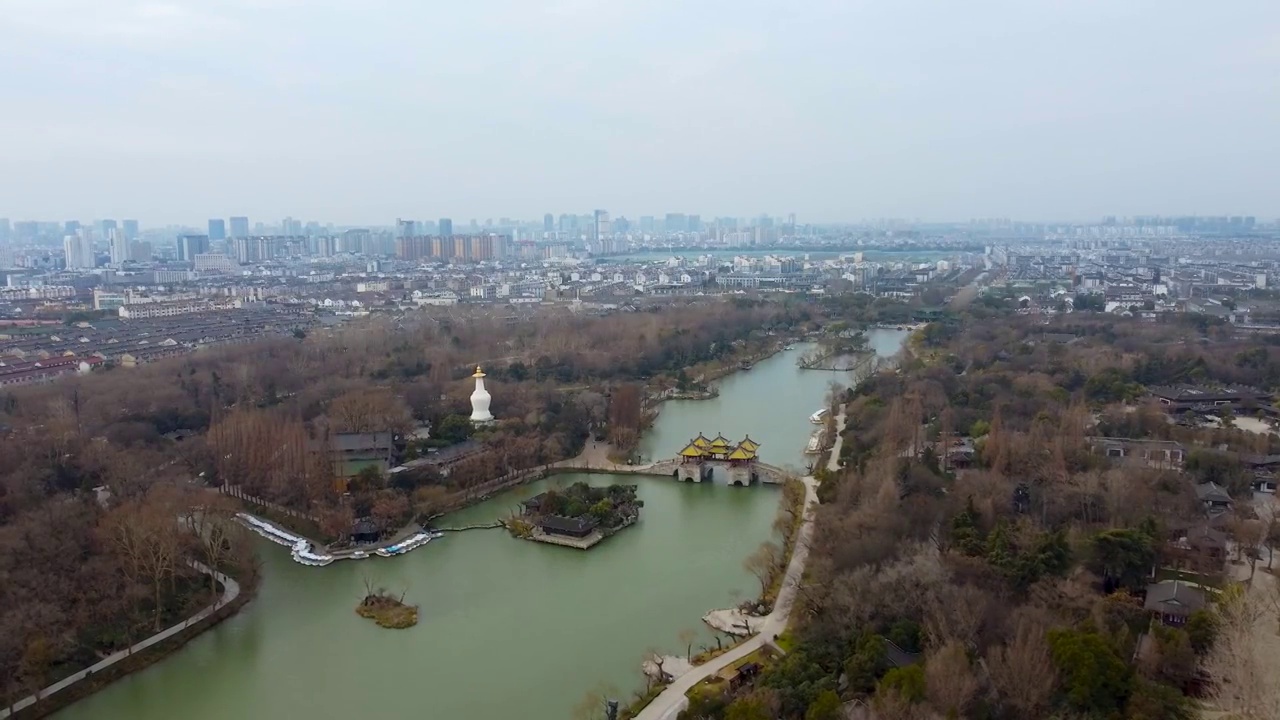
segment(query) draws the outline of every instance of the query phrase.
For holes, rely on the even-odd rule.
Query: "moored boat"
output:
[[[312,566],[322,566],[330,564],[336,559],[332,556],[313,553],[311,542],[306,539],[283,530],[246,513],[237,513],[237,519],[259,535],[275,543],[291,548],[291,558],[302,564]]]
[[[821,452],[825,431],[822,429],[817,429],[811,436],[805,450],[805,454],[817,454]]]
[[[380,548],[374,552],[381,557],[392,557],[406,553],[421,546],[434,539],[442,537],[442,533],[425,532],[425,531],[409,537],[399,543],[384,548]]]

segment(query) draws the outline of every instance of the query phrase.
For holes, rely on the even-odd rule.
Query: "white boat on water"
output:
[[[323,566],[332,563],[335,558],[329,555],[321,555],[313,552],[310,541],[283,530],[271,524],[245,513],[238,513],[237,517],[242,523],[261,536],[275,543],[291,548],[291,556],[295,561],[308,566]]]
[[[291,556],[295,561],[308,566],[324,566],[332,563],[336,559],[332,556],[326,555],[320,555],[312,552],[310,542],[304,539],[300,539],[296,545],[292,549]]]
[[[434,539],[442,536],[442,533],[420,532],[396,544],[375,550],[376,554],[382,557],[392,557],[406,553],[423,545]]]
[[[818,424],[824,424],[827,416],[829,413],[829,409],[823,408],[811,415],[810,419],[811,423]]]
[[[814,432],[811,436],[805,450],[805,454],[817,454],[821,453],[825,432],[826,431],[819,429]]]
[[[290,548],[292,559],[301,564],[311,566],[325,566],[340,558],[331,555],[315,553],[310,541],[246,513],[237,513],[237,519],[259,535],[275,543]],[[432,540],[443,537],[443,532],[423,531],[415,534],[397,544],[375,550],[373,554],[383,557],[393,557],[406,553],[423,545]],[[349,555],[350,559],[367,559],[371,554],[362,550],[358,550]]]

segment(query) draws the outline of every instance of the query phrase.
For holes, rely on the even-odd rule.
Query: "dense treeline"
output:
[[[1280,350],[1262,340],[1233,340],[1220,328],[1183,320],[1163,323],[1073,317],[1052,326],[1005,315],[993,304],[961,324],[934,325],[917,335],[896,373],[881,373],[847,395],[848,428],[841,453],[845,469],[824,478],[809,571],[800,593],[790,652],[768,666],[753,685],[737,692],[702,694],[683,717],[694,718],[1114,718],[1193,718],[1202,665],[1228,680],[1206,691],[1244,718],[1273,717],[1280,694],[1260,689],[1254,621],[1274,631],[1280,592],[1231,590],[1181,628],[1155,622],[1140,599],[1173,531],[1206,521],[1194,490],[1197,481],[1215,479],[1237,490],[1237,512],[1224,526],[1243,547],[1280,543],[1275,521],[1255,519],[1248,505],[1250,476],[1239,464],[1239,452],[1280,452],[1280,437],[1231,429],[1230,417],[1213,429],[1199,422],[1178,423],[1144,397],[1144,386],[1184,383],[1245,384],[1273,392],[1280,383]],[[1192,450],[1186,469],[1116,465],[1090,448],[1095,435],[1178,440]],[[954,448],[973,447],[971,460],[956,466]]]
[[[513,465],[561,457],[580,447],[589,423],[604,421],[608,406],[600,392],[564,393],[565,384],[599,390],[617,382],[675,370],[734,351],[733,344],[776,328],[799,326],[812,318],[808,307],[744,301],[710,302],[601,317],[556,313],[511,319],[462,310],[395,321],[373,321],[298,340],[278,340],[202,353],[131,370],[122,369],[0,395],[0,421],[21,438],[0,474],[0,521],[53,493],[127,484],[147,474],[189,478],[202,472],[227,473],[235,483],[251,483],[286,505],[304,502],[302,444],[331,432],[390,430],[403,433],[419,422],[429,422],[439,436],[457,440],[469,437],[471,374],[477,364],[486,366],[502,423],[490,444],[509,448]],[[256,435],[269,450],[248,448],[227,462],[213,462],[209,444],[243,445]],[[259,472],[263,452],[275,453],[288,447],[281,470]],[[197,436],[175,443],[162,436],[176,430],[194,431]]]
[[[214,602],[224,589],[191,563],[198,562],[239,577],[248,592],[256,575],[256,560],[247,531],[231,519],[232,508],[215,498],[201,498],[199,512],[191,495],[171,486],[159,485],[101,502],[91,494],[63,494],[10,518],[0,528],[0,679],[0,706],[9,704],[187,617]]]
[[[451,493],[577,453],[591,428],[618,424],[621,435],[637,435],[644,380],[699,366],[767,342],[767,333],[808,328],[822,317],[811,305],[736,298],[693,302],[600,317],[559,310],[507,318],[490,310],[459,309],[353,324],[299,338],[211,350],[134,369],[118,368],[45,386],[0,392],[0,646],[0,698],[15,700],[208,605],[221,590],[193,562],[253,576],[252,544],[231,517],[234,508],[207,487],[226,483],[321,520],[312,530],[331,538],[343,536],[355,517],[371,517],[387,530],[415,516],[430,515]],[[429,471],[385,477],[373,471],[351,479],[345,500],[324,446],[332,432],[408,431],[430,423],[432,440],[405,449],[409,457],[440,445],[478,439],[483,451],[450,467],[447,479]],[[487,370],[499,425],[477,434],[467,419],[475,365]],[[616,406],[607,395],[619,388]]]

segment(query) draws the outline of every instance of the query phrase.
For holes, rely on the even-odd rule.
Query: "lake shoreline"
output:
[[[263,578],[255,573],[242,578],[233,578],[239,584],[239,592],[235,598],[198,622],[167,638],[142,650],[138,651],[62,691],[42,697],[37,701],[6,716],[7,720],[34,720],[49,716],[99,692],[132,675],[148,668],[178,652],[187,644],[235,615],[256,597]],[[9,708],[0,708],[7,713]]]
[[[482,720],[501,717],[517,702],[531,720],[562,720],[573,702],[598,680],[620,688],[624,699],[644,683],[636,671],[645,646],[671,646],[685,629],[697,633],[694,650],[716,640],[701,619],[711,608],[725,608],[754,595],[759,583],[739,562],[757,543],[770,537],[780,498],[759,488],[727,488],[717,475],[715,484],[680,483],[649,466],[574,467],[566,462],[486,486],[485,498],[474,488],[465,508],[449,513],[443,524],[478,527],[510,514],[519,499],[577,481],[600,485],[648,475],[663,482],[639,483],[645,517],[625,532],[626,538],[580,554],[532,544],[515,551],[504,533],[471,532],[395,562],[369,566],[380,584],[408,589],[407,602],[422,607],[418,627],[387,634],[351,613],[361,594],[363,567],[341,562],[321,573],[294,563],[285,553],[264,551],[264,592],[249,610],[169,659],[67,712],[65,720],[157,720],[178,715],[195,720],[267,716],[327,717],[356,713],[376,701],[393,714],[410,714],[418,707],[410,696],[390,689],[409,686],[430,694],[439,713]],[[719,399],[667,405],[660,421],[646,435],[640,452],[671,458],[698,432],[740,439],[747,436],[765,445],[764,459],[782,466],[796,466],[810,425],[805,421],[826,395],[828,378],[799,371],[785,354],[726,378]],[[469,692],[467,683],[480,672],[499,679],[487,693]],[[319,674],[346,679],[341,687],[311,681]],[[875,339],[889,352],[895,334]],[[525,640],[512,646],[503,639],[519,636]],[[561,648],[549,658],[546,647]]]
[[[522,486],[558,474],[569,472],[582,472],[594,474],[612,474],[662,476],[626,466],[574,465],[587,455],[585,447],[583,452],[572,458],[566,458],[551,464],[514,471],[509,476],[497,478],[485,484],[455,492],[443,502],[446,509],[429,517],[422,530],[428,530],[433,521],[467,509]],[[751,366],[741,367],[743,362],[758,363],[770,359],[790,346],[791,341],[783,340],[769,346],[764,351],[742,359],[737,353],[721,367],[704,374],[699,382],[708,383],[750,370]],[[287,515],[267,517],[250,502],[241,500],[244,512],[259,520],[270,522],[291,533],[308,541],[313,548],[327,548],[327,544],[309,536],[305,530],[295,527]],[[719,397],[719,390],[688,393],[668,396],[659,395],[650,401],[652,416],[646,426],[645,431],[651,428],[663,404],[670,400],[684,400],[693,401],[712,400]],[[379,548],[394,544],[397,538],[392,538],[373,545],[332,553],[335,559],[367,559]],[[406,528],[401,535],[411,532]],[[364,555],[354,555],[359,550]]]

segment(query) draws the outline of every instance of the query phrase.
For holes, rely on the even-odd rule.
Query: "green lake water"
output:
[[[741,568],[743,559],[768,536],[779,498],[777,488],[681,484],[665,479],[562,475],[514,490],[443,519],[443,526],[462,525],[504,517],[524,498],[550,486],[578,481],[637,483],[645,505],[640,522],[587,552],[515,540],[499,529],[452,534],[400,558],[342,561],[320,569],[293,564],[284,548],[262,542],[265,580],[258,597],[238,614],[160,662],[56,714],[59,720],[163,720],[417,718],[448,720],[565,720],[585,693],[604,682],[628,694],[642,683],[638,668],[646,648],[683,653],[677,636],[684,627],[698,629],[704,643],[709,637],[699,618],[708,611],[754,595],[757,580]],[[830,381],[847,381],[848,374],[798,370],[794,364],[804,347],[775,356],[721,381],[719,399],[668,402],[641,446],[646,457],[671,457],[697,432],[739,440],[745,433],[761,444],[761,459],[777,465],[804,467],[802,450],[813,427],[807,417],[822,406]],[[354,614],[366,575],[421,607],[419,625],[407,630],[384,630]],[[870,341],[880,352],[895,353],[904,331],[872,331]],[[495,415],[501,413],[501,385],[492,386]]]

